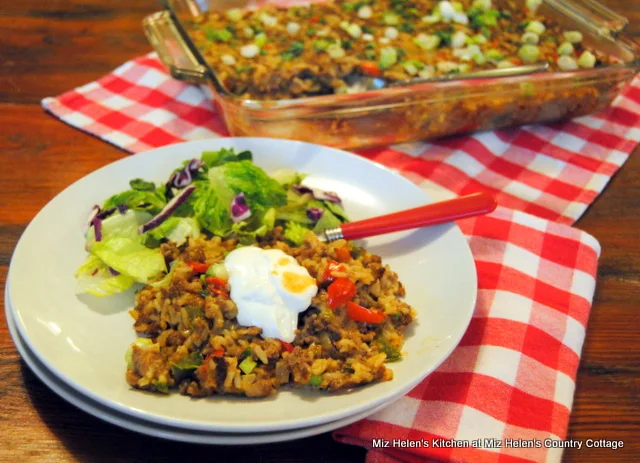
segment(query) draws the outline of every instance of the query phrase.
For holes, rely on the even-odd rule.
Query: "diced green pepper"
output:
[[[312,386],[316,387],[320,387],[320,386],[322,382],[322,377],[319,375],[312,375],[309,381],[309,384]]]
[[[293,42],[286,51],[284,51],[281,55],[284,60],[292,60],[296,57],[300,56],[304,51],[304,44],[301,42]]]
[[[242,371],[243,373],[247,375],[251,373],[257,365],[257,362],[251,357],[246,357],[238,366]]]

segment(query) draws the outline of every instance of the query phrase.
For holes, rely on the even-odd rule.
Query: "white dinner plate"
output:
[[[239,434],[235,433],[221,433],[183,429],[159,424],[122,414],[93,400],[80,394],[74,389],[62,382],[43,365],[29,349],[22,340],[15,327],[15,323],[11,313],[8,291],[5,291],[5,313],[9,330],[19,353],[25,362],[38,378],[58,395],[80,409],[98,418],[123,428],[143,434],[165,439],[201,444],[224,445],[252,445],[274,443],[309,437],[338,429],[365,418],[390,404],[385,403],[373,409],[331,422],[315,426],[284,431]]]
[[[418,206],[431,201],[422,190],[398,174],[354,154],[322,146],[285,140],[250,138],[227,138],[177,144],[134,155],[108,165],[82,178],[58,195],[37,214],[20,239],[11,261],[9,287],[14,319],[22,339],[36,357],[61,381],[93,400],[120,413],[165,425],[195,430],[222,432],[270,432],[315,426],[371,410],[406,393],[437,367],[453,350],[466,330],[474,308],[477,290],[476,269],[467,243],[455,223],[367,239],[364,244],[370,252],[380,255],[399,275],[406,288],[406,301],[417,310],[417,318],[407,331],[403,361],[392,364],[395,379],[336,394],[315,391],[285,390],[272,397],[259,400],[224,396],[196,400],[175,393],[167,396],[132,390],[125,381],[124,353],[135,337],[129,310],[133,305],[133,292],[101,299],[75,293],[74,271],[85,259],[83,228],[90,208],[115,193],[128,189],[128,181],[138,177],[163,182],[182,161],[200,156],[201,151],[228,147],[253,151],[255,163],[269,172],[279,168],[290,168],[310,175],[304,180],[307,185],[335,191],[341,196],[347,213],[355,220]]]

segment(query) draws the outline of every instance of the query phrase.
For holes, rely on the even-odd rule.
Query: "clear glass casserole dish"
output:
[[[586,46],[610,57],[613,63],[603,67],[562,72],[543,72],[519,76],[466,79],[420,83],[350,94],[335,94],[283,100],[242,99],[228,92],[195,45],[187,25],[211,9],[225,10],[239,7],[233,0],[165,0],[166,9],[146,18],[143,23],[146,35],[166,67],[175,78],[202,85],[211,90],[211,96],[230,133],[236,136],[255,136],[301,140],[343,148],[355,148],[420,140],[467,132],[570,118],[599,111],[606,107],[640,70],[640,47],[622,33],[628,21],[593,0],[544,0],[539,12],[564,28],[582,32]]]

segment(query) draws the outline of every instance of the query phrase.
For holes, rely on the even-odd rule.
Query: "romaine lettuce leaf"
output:
[[[89,250],[93,254],[101,260],[107,265],[120,273],[131,277],[136,281],[144,283],[148,283],[159,277],[167,270],[164,258],[159,249],[150,249],[143,245],[139,239],[126,236],[114,235],[105,237],[102,241],[93,243]]]
[[[83,265],[78,268],[75,274],[77,285],[77,293],[86,293],[101,297],[107,296],[122,292],[126,290],[133,285],[134,281],[131,277],[123,274],[113,275],[109,271],[107,265],[94,255],[89,255]]]
[[[299,246],[304,243],[305,238],[310,231],[309,229],[300,224],[296,222],[287,222],[284,233],[285,238],[290,241],[295,245]]]
[[[170,217],[157,227],[146,233],[155,240],[159,241],[166,238],[168,240],[174,242],[179,246],[185,243],[189,237],[197,238],[200,234],[200,225],[196,219],[189,217]]]
[[[249,151],[243,151],[237,154],[233,148],[223,148],[217,151],[206,151],[201,154],[201,159],[209,169],[210,168],[218,166],[228,162],[233,162],[245,160],[252,161],[252,153]]]
[[[239,193],[244,193],[247,203],[253,212],[256,209],[265,210],[272,207],[277,207],[286,204],[287,199],[285,190],[277,181],[270,177],[260,168],[254,165],[251,161],[243,160],[244,161],[232,162],[220,165],[209,170],[209,178],[214,188],[218,191],[226,187],[233,192],[232,197]]]
[[[138,235],[138,227],[151,219],[152,215],[147,212],[128,210],[123,214],[116,212],[102,221],[101,230],[103,239],[114,235],[125,236],[142,240],[142,236]],[[94,227],[90,227],[87,232],[86,241],[86,248],[90,249],[95,240],[95,232]]]
[[[151,190],[142,190],[130,189],[112,196],[106,200],[102,208],[104,210],[124,204],[130,209],[142,211],[146,211],[152,214],[156,214],[162,210],[166,204],[166,198],[163,191],[157,189]]]

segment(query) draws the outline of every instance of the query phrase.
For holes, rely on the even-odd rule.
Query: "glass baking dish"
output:
[[[342,148],[355,148],[420,140],[467,132],[570,118],[599,111],[606,107],[631,80],[640,68],[640,47],[622,33],[628,21],[594,0],[545,0],[539,11],[545,16],[552,18],[564,28],[581,31],[586,45],[609,55],[615,63],[604,67],[566,72],[543,72],[522,76],[482,78],[422,83],[352,94],[328,95],[274,101],[241,99],[227,91],[194,45],[186,25],[210,9],[238,8],[238,0],[164,0],[166,9],[145,18],[143,25],[148,39],[173,77],[203,86],[210,94],[230,133],[236,136],[255,136],[301,140]]]

